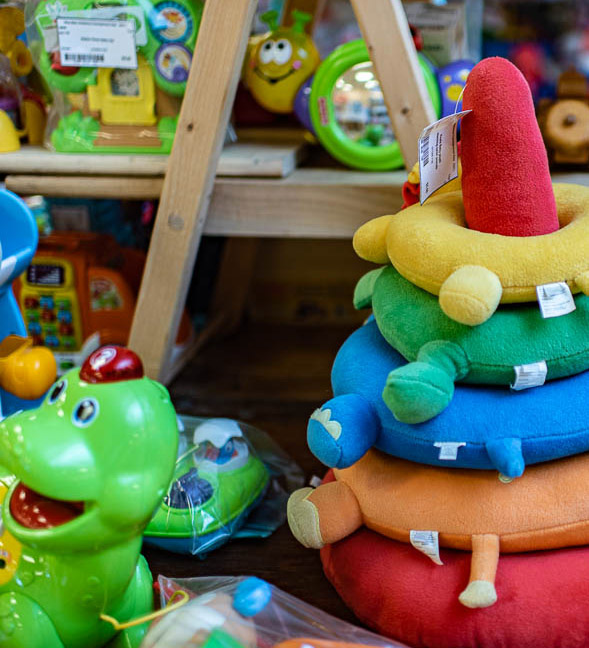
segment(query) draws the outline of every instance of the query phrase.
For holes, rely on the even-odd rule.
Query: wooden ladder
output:
[[[179,116],[177,131],[164,182],[128,344],[143,360],[147,376],[168,383],[186,360],[182,357],[172,362],[172,352],[211,198],[216,170],[238,83],[257,0],[206,0],[186,91]],[[381,85],[387,108],[408,169],[417,161],[417,140],[422,129],[436,118],[422,75],[401,0],[351,0],[355,13]],[[234,282],[240,282],[240,268],[235,268]]]

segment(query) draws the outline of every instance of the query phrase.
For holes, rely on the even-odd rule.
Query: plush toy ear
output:
[[[381,274],[384,268],[379,268],[365,274],[358,282],[355,288],[353,300],[354,306],[357,310],[359,310],[371,307],[372,303],[372,296],[374,292],[374,286],[376,281]]]
[[[386,236],[389,222],[392,216],[386,215],[367,222],[363,225],[355,232],[353,240],[353,246],[355,251],[361,258],[381,265],[389,263],[389,258],[387,253]]]

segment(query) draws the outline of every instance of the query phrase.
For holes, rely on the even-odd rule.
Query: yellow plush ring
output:
[[[536,286],[565,281],[573,292],[589,293],[589,188],[570,184],[555,184],[554,189],[560,227],[558,231],[543,236],[513,237],[486,233],[468,229],[465,222],[462,193],[458,191],[432,198],[424,205],[414,205],[393,216],[384,216],[368,222],[357,231],[354,238],[354,248],[362,258],[381,264],[392,263],[401,275],[416,285],[440,297],[440,306],[449,317],[464,324],[474,325],[482,323],[492,315],[499,303],[516,303],[536,300]]]

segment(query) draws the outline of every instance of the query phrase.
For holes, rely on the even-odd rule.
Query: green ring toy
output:
[[[356,65],[370,61],[369,53],[364,40],[356,40],[340,46],[325,59],[318,69],[312,84],[310,103],[310,115],[317,137],[332,156],[349,166],[365,170],[382,171],[403,167],[403,159],[398,141],[382,146],[368,146],[350,139],[339,126],[336,119],[332,93],[338,79],[347,71]],[[432,101],[436,115],[440,116],[441,104],[439,90],[434,73],[425,57],[418,53],[418,58],[428,91]]]
[[[548,380],[571,376],[589,369],[589,297],[581,294],[575,297],[576,310],[563,317],[544,319],[535,304],[511,305],[498,309],[492,318],[476,327],[461,324],[447,317],[440,308],[436,297],[407,281],[390,265],[370,272],[360,279],[355,291],[354,302],[357,308],[372,307],[379,330],[388,343],[408,360],[409,364],[390,372],[382,397],[397,419],[406,423],[421,423],[434,417],[446,408],[454,395],[454,383],[509,385],[515,378],[514,367],[546,361]]]

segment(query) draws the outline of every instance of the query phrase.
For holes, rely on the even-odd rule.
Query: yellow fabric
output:
[[[443,284],[453,272],[465,265],[481,266],[498,276],[502,288],[501,303],[532,301],[536,299],[535,286],[565,280],[575,293],[589,284],[586,274],[589,270],[589,188],[568,184],[555,184],[554,188],[561,230],[547,235],[531,237],[509,237],[470,230],[466,226],[461,192],[455,192],[432,198],[422,206],[414,205],[393,216],[384,216],[368,222],[357,231],[354,240],[354,248],[360,257],[381,264],[391,262],[406,279],[433,294],[439,294]],[[480,294],[486,302],[488,295],[485,287],[480,287]],[[574,281],[579,276],[579,285]]]

